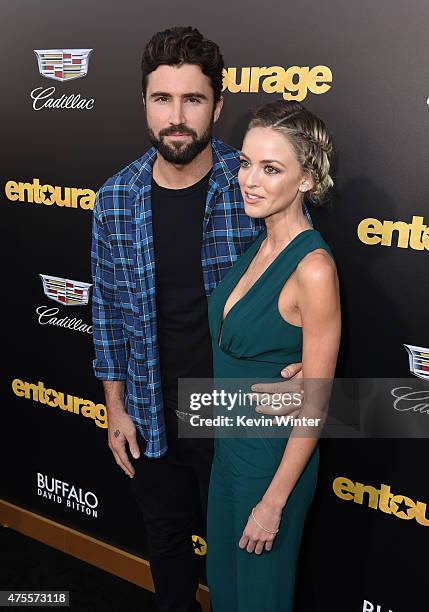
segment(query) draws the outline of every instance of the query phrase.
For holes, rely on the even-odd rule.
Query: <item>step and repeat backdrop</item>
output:
[[[4,0],[1,7],[2,140],[4,147],[1,169],[3,348],[2,405],[3,499],[144,557],[146,544],[143,526],[126,477],[115,464],[107,445],[107,417],[102,388],[92,373],[91,281],[89,260],[92,213],[96,191],[108,177],[144,153],[148,146],[141,96],[139,67],[143,47],[153,33],[173,25],[194,25],[220,45],[226,62],[224,85],[225,106],[215,134],[238,148],[251,110],[263,103],[280,97],[301,101],[325,119],[335,142],[334,176],[336,187],[330,204],[312,212],[314,223],[334,250],[341,281],[344,329],[338,372],[340,377],[407,378],[410,395],[419,381],[429,380],[429,331],[427,327],[429,223],[429,63],[427,51],[428,5],[422,1],[362,0],[358,3],[275,0],[262,4],[257,1],[161,3],[150,0],[39,2]],[[429,539],[427,439],[380,438],[323,440],[319,487],[307,524],[298,573],[296,608],[299,612],[321,611],[409,612],[426,607],[425,566],[419,553]],[[405,427],[417,417],[429,418],[429,400],[420,395],[419,402],[405,404],[402,417]],[[195,534],[195,554],[205,557],[205,532]]]

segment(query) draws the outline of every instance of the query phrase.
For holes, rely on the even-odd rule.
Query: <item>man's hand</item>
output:
[[[129,446],[130,452],[135,459],[139,459],[140,453],[136,437],[136,429],[132,420],[126,411],[125,407],[121,408],[116,407],[113,409],[108,407],[108,441],[109,447],[112,452],[116,462],[131,479],[135,475],[135,471],[130,461],[127,451],[127,443]]]
[[[286,379],[284,382],[270,383],[261,383],[252,385],[251,389],[254,393],[255,400],[259,401],[255,411],[267,415],[286,415],[297,416],[301,410],[303,399],[303,393],[300,379],[302,379],[302,363],[295,363],[285,367],[281,372],[282,377]],[[266,400],[268,395],[271,395],[273,401],[269,406]],[[289,395],[293,395],[292,399]]]

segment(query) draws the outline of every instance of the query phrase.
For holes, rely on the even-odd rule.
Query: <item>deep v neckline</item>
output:
[[[245,293],[228,311],[224,318],[223,315],[226,303],[237,286],[241,279],[248,269],[256,256],[260,248],[263,241],[267,236],[267,230],[265,229],[261,234],[261,239],[257,250],[245,268],[237,281],[227,296],[225,301],[221,310],[219,330],[217,337],[217,343],[219,348],[221,347],[222,335],[223,329],[226,321],[230,315],[243,301],[259,283],[272,267],[283,253],[287,250],[298,237],[310,231],[315,231],[314,229],[309,228],[299,233],[284,247]]]

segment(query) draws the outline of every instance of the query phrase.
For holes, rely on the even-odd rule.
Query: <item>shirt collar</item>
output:
[[[219,191],[224,191],[230,187],[230,184],[236,180],[239,164],[238,151],[226,145],[220,140],[216,138],[212,138],[213,167],[212,171],[211,180],[217,187]]]
[[[212,146],[213,164],[210,182],[216,191],[226,191],[236,179],[239,166],[238,151],[230,147],[217,138],[212,138],[211,144]],[[155,147],[151,147],[140,160],[140,166],[139,170],[130,181],[129,188],[133,191],[138,191],[150,185],[153,167],[157,154]]]

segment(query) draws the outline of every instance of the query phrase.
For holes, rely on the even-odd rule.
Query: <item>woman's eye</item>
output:
[[[240,166],[243,168],[247,168],[249,166],[249,162],[246,160],[241,158],[240,161]]]
[[[273,166],[267,165],[264,169],[266,173],[271,174],[276,174],[280,171]]]

